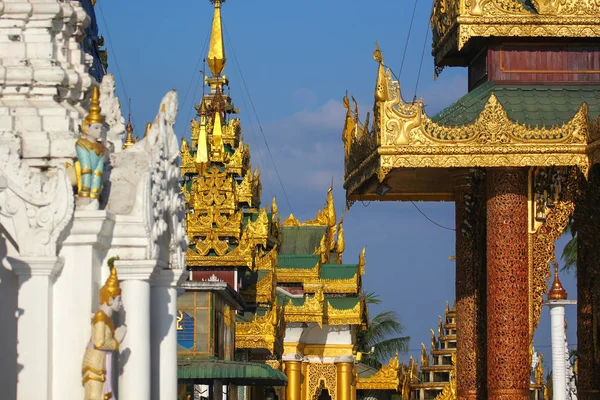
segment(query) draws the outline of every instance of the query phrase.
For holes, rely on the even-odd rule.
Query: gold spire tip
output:
[[[552,285],[548,294],[548,300],[567,300],[567,293],[559,279],[558,270],[558,264],[554,261],[554,281]]]
[[[92,94],[90,104],[87,115],[82,124],[88,126],[95,123],[102,123],[105,121],[105,117],[101,113],[99,89],[98,86],[94,86],[92,90]]]
[[[222,30],[221,5],[225,0],[210,0],[214,5],[214,14],[211,33],[208,55],[207,56],[207,60],[210,69],[214,77],[220,76],[225,66],[226,60]]]

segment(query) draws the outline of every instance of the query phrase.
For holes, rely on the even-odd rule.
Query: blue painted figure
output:
[[[82,123],[81,129],[84,134],[76,143],[76,148],[79,164],[77,169],[78,181],[78,206],[82,206],[88,209],[97,209],[99,204],[98,200],[102,189],[102,177],[104,169],[104,162],[106,150],[103,141],[106,130],[104,123],[104,117],[101,113],[101,109],[99,105],[99,92],[98,87],[94,87],[92,95],[91,104],[87,116]]]

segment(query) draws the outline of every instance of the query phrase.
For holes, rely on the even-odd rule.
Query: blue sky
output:
[[[346,89],[358,100],[363,117],[372,108],[377,66],[371,57],[377,39],[387,65],[398,75],[406,47],[401,82],[403,98],[422,97],[431,116],[464,94],[467,90],[466,69],[446,69],[434,83],[430,31],[427,37],[431,0],[419,0],[409,41],[408,34],[415,0],[349,1],[345,0],[253,1],[227,0],[222,10],[226,35],[227,75],[230,79],[232,97],[240,112],[245,140],[251,144],[252,161],[262,172],[263,204],[268,205],[273,194],[277,196],[280,211],[286,218],[291,211],[301,220],[312,218],[323,204],[332,178],[338,214],[344,212],[342,128],[345,114],[341,102]],[[178,89],[180,105],[176,133],[189,138],[189,121],[202,94],[198,62],[205,56],[213,9],[208,0],[134,1],[100,0],[96,5],[98,23],[109,49],[109,71],[116,75],[118,93],[126,117],[130,97],[132,118],[137,133],[142,134],[146,123],[155,117],[161,97],[170,89]],[[358,203],[344,217],[347,244],[344,262],[356,262],[361,248],[367,246],[364,290],[378,292],[384,303],[369,310],[371,315],[384,310],[396,310],[411,339],[411,355],[418,357],[421,342],[430,343],[429,328],[435,328],[447,300],[454,301],[454,261],[448,260],[454,253],[454,232],[428,222],[410,203]],[[418,203],[421,210],[439,224],[449,228],[454,226],[454,203]],[[550,353],[549,315],[545,308],[536,337],[536,347],[546,354],[545,363],[549,367]],[[576,344],[576,309],[567,309],[570,344]],[[571,299],[576,297],[575,280],[573,274],[561,277]],[[280,186],[264,141],[267,142],[285,189]],[[424,45],[425,49],[420,78],[418,74]]]

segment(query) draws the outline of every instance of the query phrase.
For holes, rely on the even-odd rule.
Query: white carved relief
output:
[[[57,256],[57,241],[60,235],[72,218],[74,206],[74,197],[72,189],[64,168],[60,167],[44,173],[23,164],[17,153],[5,148],[0,148],[0,174],[6,183],[6,189],[0,192],[0,222],[17,245],[21,256]]]
[[[112,151],[116,152],[120,152],[122,147],[122,141],[125,130],[125,121],[122,112],[120,103],[118,98],[115,94],[115,77],[111,74],[106,74],[103,78],[100,87],[100,104],[102,111],[102,113],[105,117],[105,122],[109,127],[107,134],[107,140],[113,146],[110,146]]]

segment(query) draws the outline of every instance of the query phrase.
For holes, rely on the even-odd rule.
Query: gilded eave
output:
[[[598,156],[598,143],[590,129],[587,105],[583,103],[572,119],[558,126],[546,127],[533,127],[511,120],[496,96],[492,93],[479,116],[474,122],[460,126],[446,126],[435,122],[424,113],[422,101],[407,103],[402,100],[399,83],[392,79],[390,69],[385,70],[385,98],[375,101],[375,121],[372,128],[363,132],[344,132],[346,152],[345,165],[345,187],[348,201],[363,200],[453,200],[453,190],[448,184],[450,179],[449,171],[453,168],[555,166],[577,166],[586,170],[592,158]],[[376,194],[377,187],[388,182],[392,189],[384,198]]]
[[[560,38],[584,38],[600,36],[600,5],[594,0],[565,0],[561,1],[543,0],[532,0],[527,7],[517,0],[435,0],[431,19],[433,55],[437,66],[449,65],[448,61],[456,57],[472,38],[503,37]]]

